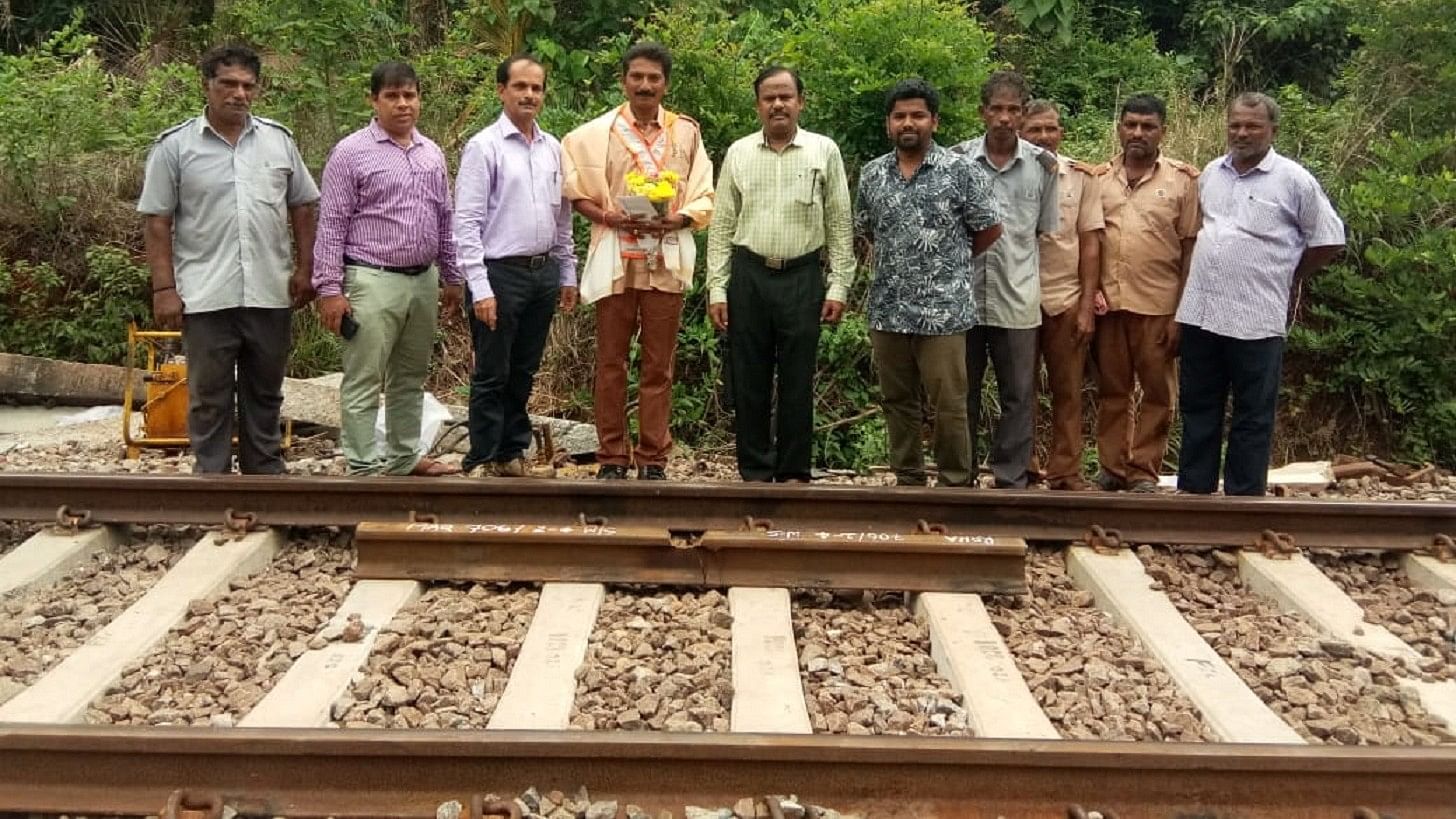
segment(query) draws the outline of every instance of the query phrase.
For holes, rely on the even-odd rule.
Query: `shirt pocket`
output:
[[[1274,238],[1282,234],[1290,224],[1290,216],[1279,202],[1252,195],[1247,195],[1238,203],[1239,217],[1238,224],[1245,232],[1257,236]]]
[[[444,200],[444,193],[445,189],[443,169],[436,167],[411,169],[411,184],[421,201],[433,207],[441,204]]]
[[[802,205],[813,207],[822,203],[823,174],[819,168],[809,168],[800,172],[798,179],[794,183],[793,189],[794,201]]]
[[[254,172],[251,187],[254,198],[261,202],[271,205],[280,206],[285,203],[288,187],[292,172],[290,167],[282,165],[263,165]]]
[[[1178,216],[1180,209],[1180,203],[1175,191],[1164,188],[1154,188],[1139,208],[1143,231],[1161,236],[1176,236]]]

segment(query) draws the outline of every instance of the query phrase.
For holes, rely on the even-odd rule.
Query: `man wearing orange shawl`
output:
[[[597,339],[593,401],[598,440],[599,479],[626,479],[629,464],[635,461],[639,479],[663,480],[672,440],[669,428],[673,367],[684,294],[691,284],[697,254],[692,231],[707,228],[713,211],[712,167],[695,120],[662,108],[671,72],[672,57],[664,46],[646,42],[635,45],[624,55],[622,81],[626,103],[575,129],[563,139],[564,193],[578,212],[592,223],[591,243],[580,280],[582,302],[596,305]],[[652,178],[669,169],[679,175],[677,194],[660,217],[647,219],[628,217],[617,200],[628,193],[626,175],[634,171]],[[640,330],[641,355],[639,379],[639,436],[633,452],[626,420],[627,369],[632,337]]]

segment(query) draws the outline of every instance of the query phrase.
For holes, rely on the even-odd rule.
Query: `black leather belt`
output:
[[[797,257],[790,258],[774,257],[767,257],[753,252],[742,246],[735,246],[734,250],[749,259],[768,269],[779,271],[787,271],[816,261],[820,258],[821,250],[817,249]]]
[[[548,253],[530,256],[513,256],[486,260],[487,265],[494,263],[502,264],[534,270],[543,267],[551,258]]]
[[[358,260],[344,255],[344,265],[364,267],[412,277],[421,275],[431,268],[429,264],[406,267],[384,265]]]

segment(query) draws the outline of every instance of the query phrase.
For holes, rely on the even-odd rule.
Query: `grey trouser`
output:
[[[1038,328],[1014,329],[978,326],[966,333],[966,355],[968,384],[967,409],[973,467],[978,465],[977,436],[981,413],[982,382],[988,358],[994,367],[1001,413],[993,434],[989,460],[996,488],[1026,488],[1032,452]]]
[[[280,416],[283,397],[282,387],[291,343],[291,311],[287,308],[234,308],[184,315],[182,335],[187,364],[189,401],[188,430],[197,473],[226,473],[232,471],[231,447],[235,410],[238,421],[238,467],[243,474],[279,474],[286,471],[281,452]]]

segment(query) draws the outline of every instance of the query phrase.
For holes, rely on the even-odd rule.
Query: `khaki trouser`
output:
[[[1039,331],[1039,352],[1046,365],[1046,390],[1050,394],[1051,414],[1051,441],[1043,471],[1045,481],[1052,486],[1077,482],[1080,478],[1083,447],[1082,398],[1088,343],[1078,339],[1076,331],[1077,311],[1075,305],[1054,316],[1044,313]]]
[[[354,339],[344,341],[341,398],[341,444],[351,474],[409,474],[417,464],[423,402],[423,387],[428,371],[438,319],[439,286],[438,271],[434,267],[415,277],[359,266],[345,267],[345,294],[359,329]],[[375,431],[381,388],[384,393],[386,428],[384,453],[376,452]]]
[[[1157,481],[1164,456],[1176,398],[1176,355],[1158,344],[1158,339],[1167,324],[1169,316],[1151,316],[1122,311],[1113,311],[1098,319],[1095,341],[1098,377],[1099,405],[1097,432],[1099,461],[1103,473],[1130,484],[1142,480]],[[1142,388],[1142,400],[1135,405],[1133,399],[1134,383]]]
[[[672,446],[670,423],[674,362],[684,294],[629,288],[622,293],[607,296],[596,303],[597,348],[593,400],[599,443],[596,460],[602,464],[626,466],[633,457],[638,466],[665,465]],[[634,335],[638,335],[641,348],[639,383],[639,434],[635,453],[630,451],[626,412],[630,345]]]
[[[924,485],[926,479],[922,440],[923,419],[922,391],[934,414],[934,449],[940,486],[968,486],[973,478],[966,405],[965,335],[961,333],[941,336],[911,335],[870,330],[874,361],[882,394],[890,449],[890,463],[901,485]]]

